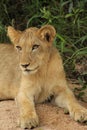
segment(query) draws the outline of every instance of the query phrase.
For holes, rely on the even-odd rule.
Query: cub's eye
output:
[[[23,49],[19,46],[16,46],[17,50],[21,51]]]
[[[40,46],[36,44],[32,46],[32,50],[34,50],[38,48]]]

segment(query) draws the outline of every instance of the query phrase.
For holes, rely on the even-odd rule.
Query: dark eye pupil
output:
[[[33,45],[32,50],[37,49],[39,46],[40,45]]]
[[[16,46],[16,48],[20,51],[23,49],[19,46]]]

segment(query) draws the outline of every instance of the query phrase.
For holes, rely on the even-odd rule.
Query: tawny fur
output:
[[[38,115],[36,113],[35,107],[35,103],[40,103],[46,100],[50,95],[54,95],[56,105],[60,107],[66,108],[69,111],[70,115],[74,120],[83,122],[87,120],[87,110],[80,105],[75,98],[72,92],[68,87],[63,67],[62,59],[58,51],[53,45],[53,41],[55,37],[56,33],[56,32],[53,26],[49,25],[46,25],[39,29],[34,27],[27,29],[26,30],[22,32],[14,29],[13,27],[9,26],[8,29],[8,35],[10,38],[13,44],[0,44],[0,100],[7,99],[16,99],[20,112],[20,124],[22,128],[27,128],[36,127],[39,123]]]

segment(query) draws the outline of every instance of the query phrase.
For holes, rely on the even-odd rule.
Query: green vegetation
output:
[[[0,42],[4,42],[8,41],[8,39],[6,35],[6,27],[9,25],[11,25],[18,29],[24,30],[24,29],[29,27],[31,26],[35,26],[39,27],[45,24],[51,24],[56,28],[57,32],[56,39],[55,37],[54,45],[58,48],[61,53],[61,54],[63,57],[65,70],[66,70],[68,77],[74,78],[78,78],[80,80],[78,80],[82,85],[87,87],[87,41],[87,0],[41,0],[0,0]],[[86,62],[85,63],[86,69],[85,73],[83,70],[80,74],[75,68],[75,66],[78,61],[80,62],[83,68],[84,68],[83,61],[84,57]]]

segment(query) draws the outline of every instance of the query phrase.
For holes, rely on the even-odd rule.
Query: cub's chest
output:
[[[53,91],[52,91],[54,86],[55,85],[50,82],[48,81],[50,80],[43,80],[45,81],[41,83],[43,84],[39,84],[41,85],[36,88],[38,88],[36,93],[35,94],[35,102],[37,103],[41,103],[49,99],[52,94],[53,96]]]

